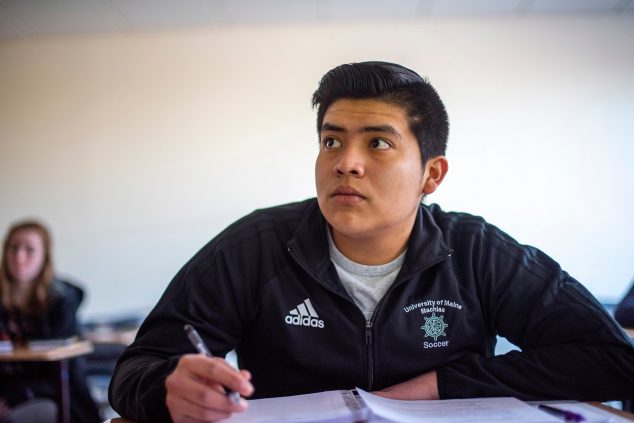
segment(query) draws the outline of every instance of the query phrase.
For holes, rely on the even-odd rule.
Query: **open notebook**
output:
[[[249,400],[249,409],[244,413],[234,415],[228,421],[232,423],[297,423],[314,422],[347,423],[359,422],[378,423],[394,422],[407,423],[411,422],[434,423],[460,423],[471,422],[492,423],[503,422],[532,423],[562,422],[562,420],[514,398],[485,398],[427,401],[410,401],[386,399],[358,389],[354,391],[333,391],[285,397],[254,400]],[[593,412],[589,406],[584,410],[585,423],[626,421],[596,408]]]

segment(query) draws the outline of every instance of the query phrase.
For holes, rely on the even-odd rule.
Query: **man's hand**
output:
[[[212,358],[199,354],[188,354],[181,357],[175,369],[166,379],[165,384],[167,392],[166,399],[166,404],[174,423],[193,423],[212,422],[229,417],[232,413],[244,411],[247,407],[247,402],[241,398],[238,404],[233,403],[225,394],[225,388],[236,391],[246,397],[250,396],[254,389],[250,382],[251,374],[245,370],[237,370],[232,367],[222,358]]]
[[[416,377],[404,382],[391,386],[380,391],[372,392],[375,394],[386,398],[406,400],[435,400],[439,399],[439,396],[437,384],[437,376],[435,371],[432,371]]]

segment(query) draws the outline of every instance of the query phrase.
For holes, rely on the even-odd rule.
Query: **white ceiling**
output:
[[[478,16],[527,17],[554,14],[603,16],[634,15],[634,0],[0,0],[0,39],[27,38],[54,35],[127,32],[128,31],[174,29],[252,24],[352,21],[380,19],[427,19],[437,17],[461,17]]]

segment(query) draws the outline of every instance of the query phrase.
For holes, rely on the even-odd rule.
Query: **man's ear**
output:
[[[424,181],[422,190],[422,194],[428,195],[434,192],[442,182],[448,170],[448,162],[445,156],[437,156],[428,160],[425,166]]]

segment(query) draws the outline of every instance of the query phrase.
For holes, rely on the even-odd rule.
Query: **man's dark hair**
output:
[[[375,99],[401,107],[407,113],[410,129],[417,139],[424,165],[429,158],[445,154],[449,128],[447,112],[440,97],[430,83],[415,72],[398,64],[376,61],[340,65],[324,75],[312,98],[313,107],[318,107],[317,118],[317,129],[320,134],[325,113],[329,106],[337,100],[346,98],[353,99]]]

